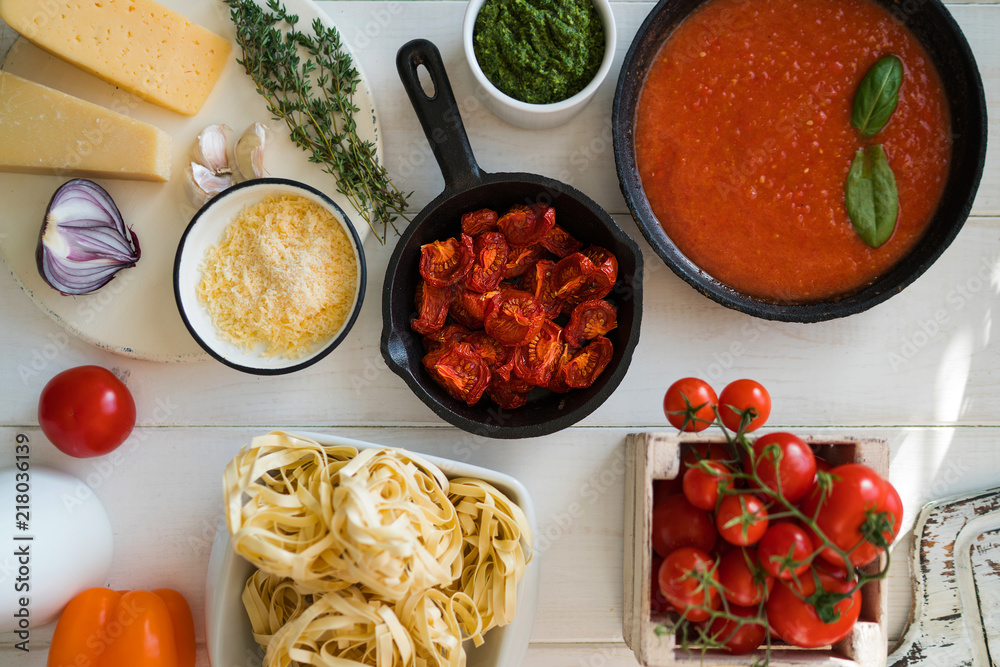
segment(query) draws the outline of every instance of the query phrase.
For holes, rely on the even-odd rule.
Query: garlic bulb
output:
[[[219,174],[215,173],[203,165],[193,161],[186,171],[185,189],[188,198],[195,207],[200,208],[213,197],[234,185],[232,174]]]
[[[250,180],[267,176],[268,173],[264,165],[264,156],[268,132],[266,126],[258,122],[247,128],[237,142],[234,153],[234,159],[236,170],[236,176],[239,181]]]
[[[232,129],[226,125],[217,124],[206,127],[198,136],[192,155],[194,162],[198,163],[218,175],[233,173],[229,163],[228,146],[228,140]]]

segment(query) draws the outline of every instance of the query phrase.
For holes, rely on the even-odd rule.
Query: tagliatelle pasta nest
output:
[[[323,446],[312,440],[274,432],[256,439],[227,466],[224,477],[227,522],[236,551],[259,569],[244,586],[243,599],[257,642],[266,649],[266,667],[370,665],[376,667],[464,667],[466,660],[463,638],[480,645],[487,630],[510,623],[516,613],[516,588],[530,559],[531,533],[522,509],[485,481],[463,478],[450,481],[435,465],[403,450]]]

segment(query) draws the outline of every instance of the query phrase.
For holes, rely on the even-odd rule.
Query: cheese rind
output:
[[[0,0],[0,19],[37,46],[96,76],[125,89],[150,102],[187,115],[195,115],[202,106],[222,72],[231,50],[229,41],[188,20],[181,15],[151,0],[89,0],[85,2],[62,0]]]
[[[0,70],[0,171],[43,174],[57,174],[96,178],[112,178],[163,182],[169,180],[171,168],[171,139],[166,133],[156,127]]]

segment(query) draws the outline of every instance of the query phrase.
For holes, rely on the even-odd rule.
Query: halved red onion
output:
[[[81,295],[93,292],[106,284],[121,270],[135,265],[141,254],[137,236],[131,229],[127,229],[117,207],[109,194],[94,182],[84,179],[73,179],[56,190],[49,204],[39,238],[36,255],[38,269],[43,279],[53,288],[65,295]]]

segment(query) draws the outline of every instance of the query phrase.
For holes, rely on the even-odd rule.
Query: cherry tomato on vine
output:
[[[707,382],[697,378],[682,378],[671,385],[666,392],[663,401],[663,409],[670,424],[679,430],[690,432],[700,432],[709,427],[715,420],[715,409],[718,403],[718,398],[715,392]],[[687,414],[689,407],[694,410],[693,419]]]
[[[830,472],[833,480],[821,504],[821,490],[818,485],[813,488],[802,503],[802,510],[808,516],[816,516],[817,527],[840,549],[849,551],[859,545],[850,555],[850,561],[856,567],[865,565],[873,561],[884,549],[865,539],[867,533],[888,545],[895,539],[901,525],[903,510],[898,494],[892,485],[871,468],[862,464],[846,464],[832,468]],[[820,557],[836,565],[843,565],[843,560],[833,549],[827,548],[820,552]]]
[[[748,546],[756,543],[762,538],[768,527],[769,521],[767,511],[763,502],[758,497],[744,493],[736,495],[727,495],[720,501],[716,514],[716,526],[721,537],[732,544],[739,546]]]
[[[735,655],[743,655],[753,652],[765,641],[767,629],[762,623],[740,623],[733,619],[724,617],[717,617],[710,622],[707,633],[714,641],[722,643],[728,652]],[[734,605],[730,605],[727,610],[730,615],[746,619],[753,619],[757,617],[758,611],[757,607],[749,607]]]
[[[857,589],[847,597],[831,605],[829,600],[825,604],[828,608],[823,611],[831,622],[825,622],[814,605],[818,578],[819,590],[827,594],[847,594],[854,588],[852,584],[820,568],[815,568],[800,577],[800,585],[796,586],[791,582],[777,582],[765,604],[767,620],[777,634],[787,643],[804,648],[816,648],[838,642],[849,634],[860,614],[861,608],[861,592]]]
[[[771,412],[771,399],[765,388],[758,382],[747,379],[739,379],[727,385],[719,396],[719,413],[724,425],[731,431],[736,432],[740,425],[743,413],[747,410],[752,408],[757,414],[749,423],[743,432],[752,432],[765,424]]]
[[[801,439],[790,433],[778,432],[762,436],[755,441],[753,448],[753,461],[746,460],[745,470],[749,474],[755,471],[765,487],[777,492],[780,480],[780,492],[788,502],[795,503],[805,496],[814,483],[816,471],[816,461],[811,448]]]
[[[717,581],[711,572],[714,562],[706,552],[690,547],[686,547],[674,551],[665,558],[658,574],[658,580],[661,591],[670,604],[686,619],[695,622],[707,620],[710,616],[710,610],[718,607],[720,601]]]
[[[759,566],[757,549],[752,548],[735,548],[721,556],[717,570],[717,577],[723,589],[722,594],[725,599],[732,604],[742,606],[756,606],[764,599],[774,584],[774,578],[767,575]]]
[[[793,523],[779,523],[769,527],[757,546],[759,562],[764,571],[780,580],[788,580],[805,572],[809,567],[809,563],[804,561],[815,551],[808,532]]]
[[[112,372],[102,367],[90,365],[71,368],[55,375],[44,387],[40,395],[37,415],[41,429],[50,442],[63,452],[78,459],[106,455],[121,445],[133,430],[136,419],[136,406],[130,391]]]
[[[720,488],[729,490],[733,489],[732,474],[727,466],[717,461],[709,460],[695,466],[688,467],[683,477],[682,486],[684,495],[691,504],[700,509],[710,511],[715,509],[720,493]]]
[[[652,558],[651,577],[651,585],[650,598],[652,611],[660,613],[668,613],[673,611],[673,608],[660,589],[658,577],[660,568],[664,559],[660,556],[654,553]]]
[[[654,506],[652,520],[652,546],[657,553],[665,557],[676,550],[685,547],[694,547],[705,552],[711,551],[717,539],[717,533],[710,513],[692,506],[682,494],[673,494],[662,498]]]

